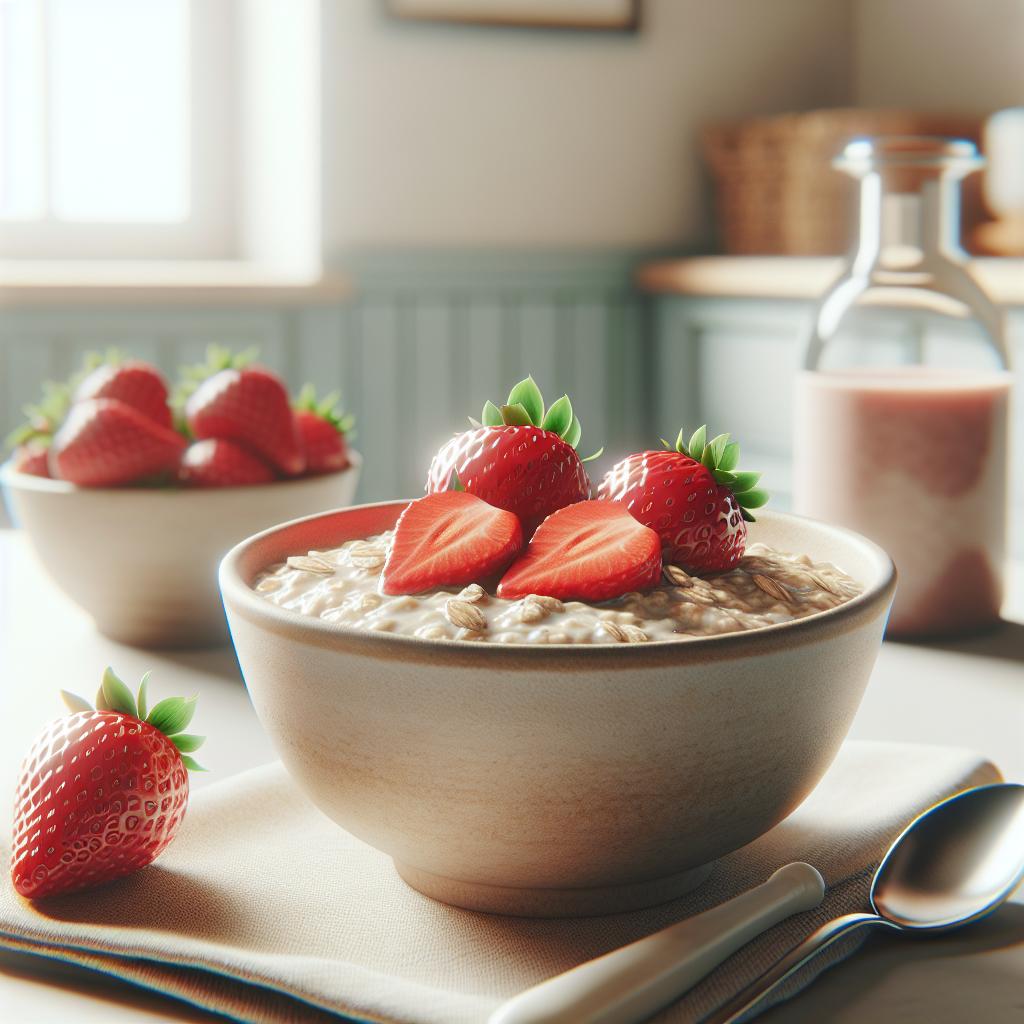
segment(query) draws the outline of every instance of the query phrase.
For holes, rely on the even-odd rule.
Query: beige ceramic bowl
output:
[[[864,593],[842,606],[793,623],[697,640],[638,645],[490,645],[361,632],[280,608],[249,589],[259,571],[291,554],[327,548],[392,527],[404,503],[357,506],[288,523],[246,540],[229,552],[220,569],[222,592],[239,660],[257,712],[292,777],[322,810],[349,831],[393,857],[402,878],[427,895],[465,907],[494,912],[545,916],[618,911],[668,900],[701,882],[716,859],[754,840],[790,813],[812,790],[832,761],[851,724],[876,657],[895,586],[893,563],[878,547],[851,532],[796,517],[765,512],[752,529],[752,539],[835,563],[864,584]]]
[[[42,564],[65,593],[91,615],[100,631],[114,640],[141,647],[162,648],[202,647],[226,643],[228,636],[217,580],[217,565],[225,553],[241,539],[285,519],[346,505],[354,498],[361,462],[357,453],[351,453],[352,465],[342,472],[257,486],[210,489],[79,488],[69,483],[15,472],[8,463],[0,468],[0,481],[14,522],[25,529]]]

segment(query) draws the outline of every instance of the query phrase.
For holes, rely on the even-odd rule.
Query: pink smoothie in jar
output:
[[[796,384],[794,506],[797,513],[846,526],[871,538],[888,552],[897,566],[899,581],[888,630],[890,636],[949,635],[974,631],[998,623],[1002,596],[1006,537],[1009,400],[1011,373],[910,367],[801,372]]]

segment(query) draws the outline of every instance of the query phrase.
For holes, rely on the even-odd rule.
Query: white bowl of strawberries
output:
[[[64,592],[93,618],[100,632],[117,641],[141,647],[201,647],[227,642],[228,635],[216,579],[217,562],[236,541],[284,519],[349,504],[354,496],[362,459],[347,446],[345,434],[351,423],[334,412],[330,398],[318,404],[307,392],[293,405],[283,382],[269,370],[215,349],[205,370],[195,371],[175,414],[168,384],[156,368],[136,359],[104,363],[65,387],[49,385],[43,404],[30,410],[30,423],[12,436],[16,446],[12,456],[0,469],[0,483],[14,522],[25,530],[40,561]]]

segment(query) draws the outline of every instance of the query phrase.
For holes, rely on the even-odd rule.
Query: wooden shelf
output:
[[[843,258],[810,258],[775,256],[703,256],[653,262],[642,265],[636,273],[636,283],[642,290],[653,293],[706,297],[814,300],[822,294],[841,272],[844,262]],[[1004,305],[1024,307],[1024,259],[982,258],[969,261],[969,269],[993,300]]]

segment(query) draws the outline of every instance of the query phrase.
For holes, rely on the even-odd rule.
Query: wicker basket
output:
[[[841,108],[767,117],[709,126],[703,134],[703,151],[714,178],[716,219],[721,248],[728,254],[834,255],[845,252],[853,241],[856,182],[831,167],[831,161],[852,137],[886,134],[941,135],[980,140],[981,119],[938,114]],[[978,175],[966,180],[963,204],[965,227],[972,227],[981,217],[977,185]]]

